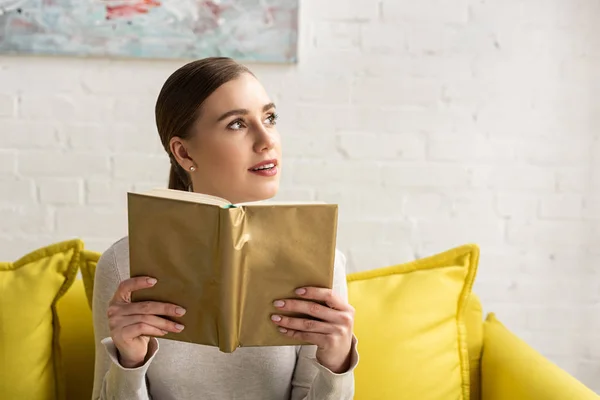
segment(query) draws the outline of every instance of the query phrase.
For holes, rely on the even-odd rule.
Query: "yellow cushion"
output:
[[[84,244],[77,239],[51,245],[37,250],[12,263],[7,261],[0,264],[0,399],[26,399],[31,400],[64,398],[64,379],[60,354],[59,341],[60,326],[56,317],[55,303],[68,289],[75,279],[79,265],[79,254]]]
[[[82,277],[88,304],[90,309],[92,308],[93,291],[94,279],[96,267],[98,261],[101,255],[100,253],[87,250],[84,250],[81,255],[81,261],[80,265]]]
[[[467,304],[467,308],[465,312],[465,319],[467,334],[467,339],[469,359],[470,391],[470,400],[481,400],[480,375],[480,364],[483,342],[483,312],[481,302],[476,294],[472,293]]]
[[[484,340],[481,364],[482,388],[482,398],[488,400],[528,400],[532,399],[559,400],[573,399],[582,400],[599,400],[600,396],[596,395],[573,377],[552,363],[504,327],[492,313],[488,315],[484,324]]]
[[[479,251],[477,245],[466,245],[437,255],[408,263],[376,270],[350,274],[348,280],[350,303],[356,308],[355,331],[360,347],[361,360],[355,372],[356,386],[356,400],[401,398],[426,400],[469,399],[469,359],[465,320],[465,311],[478,265]]]
[[[92,395],[94,369],[95,351],[93,326],[91,310],[87,301],[83,281],[78,278],[69,290],[57,303],[57,312],[61,325],[60,343],[64,373],[66,380],[66,399],[90,399]]]

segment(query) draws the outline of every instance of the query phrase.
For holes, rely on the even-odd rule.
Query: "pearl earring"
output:
[[[191,172],[193,172],[197,169],[196,168],[195,166],[191,166],[190,169]]]

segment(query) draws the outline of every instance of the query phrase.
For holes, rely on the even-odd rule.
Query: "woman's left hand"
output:
[[[316,345],[317,349],[316,357],[318,362],[335,373],[344,373],[350,368],[352,340],[353,341],[354,308],[328,288],[307,287],[297,289],[296,294],[302,299],[288,299],[275,301],[274,306],[283,311],[304,314],[319,320],[283,316],[278,314],[273,315],[271,319],[278,326],[282,334]],[[327,306],[322,305],[316,302],[324,302]]]

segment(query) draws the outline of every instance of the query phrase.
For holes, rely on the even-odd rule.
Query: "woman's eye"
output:
[[[270,114],[265,121],[267,123],[273,125],[275,125],[277,121],[278,117],[278,115],[273,113],[274,114]]]
[[[234,130],[239,130],[243,128],[243,125],[241,121],[237,120],[228,125],[228,128]]]

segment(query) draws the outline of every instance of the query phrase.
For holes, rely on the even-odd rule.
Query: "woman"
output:
[[[217,348],[161,339],[167,332],[179,332],[186,328],[163,317],[183,315],[186,311],[176,304],[154,303],[131,303],[131,292],[153,286],[157,281],[151,277],[129,278],[128,240],[124,237],[102,255],[96,270],[93,307],[96,348],[94,399],[192,399],[329,400],[352,399],[354,390],[353,370],[359,359],[352,330],[354,309],[347,303],[343,254],[336,253],[334,289],[314,288],[297,288],[298,300],[279,299],[273,303],[272,321],[284,335],[294,336],[313,345],[240,348],[230,354],[221,353]],[[227,58],[208,58],[187,64],[172,74],[165,83],[158,97],[155,111],[158,133],[171,161],[170,189],[189,190],[222,197],[234,203],[272,198],[278,190],[281,161],[280,138],[275,126],[277,118],[274,105],[257,79],[247,68]],[[318,318],[282,318],[277,310],[290,311]]]

